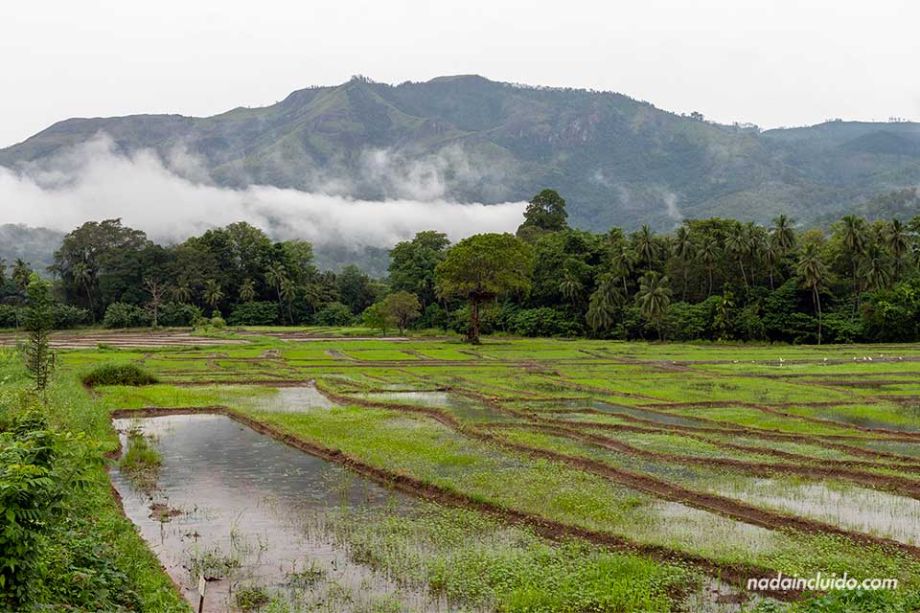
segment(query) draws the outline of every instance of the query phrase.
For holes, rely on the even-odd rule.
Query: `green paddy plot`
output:
[[[882,401],[871,404],[854,404],[812,407],[790,406],[782,409],[788,413],[866,428],[890,430],[920,433],[920,401],[916,404],[904,404]]]
[[[822,436],[866,437],[870,434],[842,425],[837,425],[831,422],[823,423],[818,423],[799,418],[780,415],[754,408],[742,407],[708,407],[702,408],[692,407],[688,408],[677,407],[666,409],[669,414],[708,420],[711,425],[725,425],[795,434],[802,434]]]
[[[308,527],[316,537],[342,549],[350,564],[362,565],[397,585],[431,595],[445,610],[590,611],[912,611],[920,584],[920,510],[913,493],[920,484],[920,345],[797,347],[774,345],[650,343],[492,337],[473,347],[450,337],[373,338],[369,330],[254,328],[210,333],[208,346],[118,347],[59,349],[57,377],[70,382],[69,392],[113,448],[108,411],[152,409],[219,410],[247,425],[348,467],[415,500],[410,509],[331,509]],[[873,595],[866,607],[819,608],[849,596],[804,594],[786,602],[763,601],[743,585],[745,576],[776,573],[808,575],[819,572],[900,579],[899,590]],[[154,385],[80,387],[79,378],[103,364],[132,364],[158,380]],[[202,430],[201,440],[216,446],[222,442]],[[382,610],[413,610],[381,601]]]

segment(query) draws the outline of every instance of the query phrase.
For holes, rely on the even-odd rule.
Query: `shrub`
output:
[[[94,369],[89,373],[83,376],[82,381],[85,385],[92,387],[103,385],[122,385],[139,386],[157,383],[156,377],[134,364],[104,364]]]
[[[349,307],[339,302],[331,302],[315,314],[314,321],[317,325],[330,326],[343,326],[350,325],[354,319],[351,311]]]
[[[103,320],[103,325],[108,328],[125,328],[149,326],[151,323],[151,319],[148,313],[143,309],[135,305],[119,302],[108,305]]]
[[[228,319],[229,325],[274,325],[278,320],[278,307],[276,303],[267,301],[261,302],[257,301],[241,304],[236,306],[231,313]]]
[[[226,322],[223,318],[219,310],[215,309],[212,313],[212,315],[208,323],[212,327],[217,330],[221,330],[226,326]]]
[[[513,314],[508,320],[508,330],[515,334],[534,337],[539,336],[575,336],[582,332],[581,325],[564,312],[548,307],[541,307],[532,309],[522,309]]]
[[[22,318],[22,308],[6,304],[0,304],[0,328],[15,328],[19,326]]]
[[[163,326],[170,327],[176,327],[193,326],[196,320],[202,316],[201,310],[196,306],[190,304],[184,303],[169,302],[162,305],[159,312],[158,323]]]
[[[76,327],[85,324],[89,322],[89,313],[86,309],[64,304],[54,304],[52,308],[53,323],[54,329],[63,329]]]

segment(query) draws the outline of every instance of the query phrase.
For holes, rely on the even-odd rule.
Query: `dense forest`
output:
[[[616,227],[602,234],[569,228],[565,200],[553,190],[544,190],[531,200],[516,235],[479,234],[451,245],[444,234],[428,230],[392,247],[387,279],[373,279],[353,265],[337,273],[317,269],[311,244],[297,240],[274,242],[260,229],[241,222],[213,229],[177,245],[162,246],[116,219],[85,223],[65,236],[47,272],[53,277],[56,300],[53,317],[58,328],[98,324],[108,327],[262,325],[368,325],[385,331],[405,328],[454,330],[477,342],[480,333],[500,332],[528,336],[582,336],[625,339],[740,340],[793,342],[914,341],[920,339],[920,218],[869,221],[853,214],[832,223],[830,231],[797,229],[794,221],[781,214],[768,226],[717,218],[685,221],[670,234],[655,233],[647,226],[629,234]],[[0,263],[0,327],[22,325],[30,267],[20,260]]]

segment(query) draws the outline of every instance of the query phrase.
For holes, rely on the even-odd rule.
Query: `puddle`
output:
[[[301,412],[313,409],[328,409],[336,405],[336,404],[320,392],[314,384],[304,386],[284,387],[277,388],[277,393],[261,396],[253,401],[253,408],[275,412]]]
[[[261,587],[274,597],[300,608],[340,611],[373,609],[386,603],[401,610],[446,610],[446,604],[422,590],[400,585],[378,571],[350,561],[346,550],[336,545],[316,519],[331,508],[408,510],[413,501],[347,472],[340,467],[287,446],[220,415],[201,414],[119,419],[113,422],[125,444],[125,430],[134,426],[153,438],[163,459],[156,490],[151,498],[137,490],[116,466],[110,474],[114,486],[121,496],[126,513],[186,597],[197,608],[198,569],[206,567],[205,574],[215,579],[208,582],[205,611],[232,611],[236,594],[243,588]],[[165,522],[152,517],[157,510]]]
[[[434,408],[444,408],[462,420],[488,422],[509,421],[509,416],[475,400],[445,391],[387,391],[385,392],[371,392],[362,394],[358,397],[377,402],[385,402],[399,404],[415,405]]]
[[[818,520],[851,530],[893,539],[907,544],[920,545],[920,501],[914,499],[859,487],[836,488],[824,483],[794,483],[772,479],[754,479],[747,481],[727,484],[723,487],[712,488],[715,493],[741,500],[745,502]]]

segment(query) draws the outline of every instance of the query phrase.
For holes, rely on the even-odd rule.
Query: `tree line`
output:
[[[565,200],[553,190],[543,190],[530,201],[516,234],[479,234],[452,245],[444,234],[428,230],[392,247],[387,279],[373,279],[353,265],[336,272],[317,270],[311,245],[301,240],[273,241],[257,228],[242,222],[212,229],[176,245],[162,246],[116,219],[86,223],[65,236],[49,270],[54,279],[56,327],[98,323],[109,327],[231,325],[368,325],[382,329],[437,328],[457,330],[476,343],[482,333],[501,332],[529,336],[585,336],[622,339],[749,340],[803,343],[920,340],[920,214],[911,220],[869,221],[851,214],[840,219],[827,231],[817,228],[801,230],[783,214],[767,226],[717,218],[685,221],[670,233],[655,233],[647,225],[632,233],[615,227],[602,235],[568,227]],[[30,270],[21,260],[9,267],[0,262],[0,326],[20,326]]]

